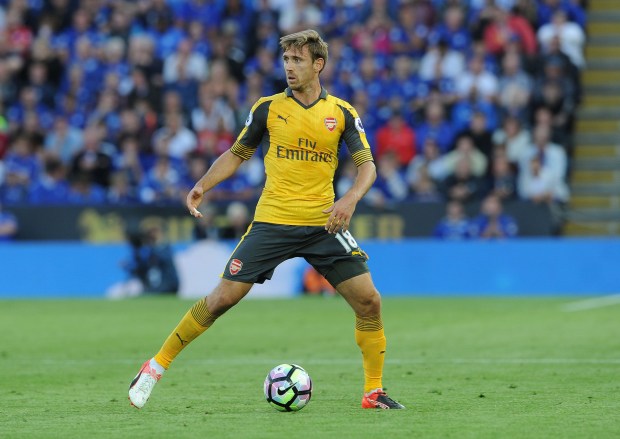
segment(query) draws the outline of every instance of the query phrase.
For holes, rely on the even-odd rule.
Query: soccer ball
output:
[[[312,380],[306,371],[300,366],[293,364],[281,364],[272,369],[268,374],[264,382],[264,394],[267,401],[271,406],[280,411],[299,411],[307,405],[311,397],[312,389]]]

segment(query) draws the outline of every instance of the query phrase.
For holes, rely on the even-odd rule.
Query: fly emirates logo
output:
[[[331,152],[316,152],[316,141],[304,138],[298,138],[298,148],[290,148],[280,145],[276,145],[276,157],[279,159],[302,161],[318,162],[331,163],[334,159],[334,158]]]

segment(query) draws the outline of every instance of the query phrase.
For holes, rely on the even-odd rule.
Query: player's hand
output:
[[[323,211],[323,213],[331,213],[326,223],[325,228],[329,233],[336,233],[341,230],[346,231],[349,227],[350,220],[355,209],[356,203],[351,201],[345,196],[337,201],[331,206]]]
[[[202,218],[202,212],[198,211],[198,207],[201,203],[203,198],[203,192],[201,188],[194,187],[188,194],[186,200],[186,205],[191,215],[197,218]]]

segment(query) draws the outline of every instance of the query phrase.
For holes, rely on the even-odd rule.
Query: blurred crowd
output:
[[[581,99],[580,70],[584,67],[585,11],[579,0],[14,0],[0,0],[0,202],[6,207],[17,204],[181,203],[187,190],[232,143],[242,127],[252,104],[261,96],[282,92],[286,86],[277,42],[282,35],[308,28],[317,28],[329,44],[330,56],[320,80],[327,91],[350,102],[359,111],[377,162],[379,179],[365,201],[379,207],[406,200],[471,202],[492,195],[501,201],[519,198],[539,203],[562,204],[569,198],[566,176],[569,170],[575,110]],[[257,199],[265,174],[260,156],[245,163],[239,173],[210,194],[211,199],[243,202]],[[345,154],[335,184],[337,195],[349,189],[355,174],[355,167]]]

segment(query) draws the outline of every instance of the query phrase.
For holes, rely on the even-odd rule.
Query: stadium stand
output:
[[[581,72],[587,62],[584,54],[586,13],[579,1],[555,0],[328,0],[324,1],[224,0],[0,0],[0,201],[7,210],[26,205],[182,205],[185,193],[202,170],[229,146],[242,127],[250,107],[258,97],[282,91],[286,86],[279,60],[278,42],[280,35],[310,27],[318,28],[330,45],[330,59],[321,77],[326,90],[352,103],[360,114],[378,163],[379,179],[366,201],[374,207],[407,202],[442,203],[452,200],[477,203],[491,193],[507,203],[522,199],[521,209],[530,204],[550,206],[557,234],[565,220],[565,207],[607,207],[619,197],[600,198],[617,188],[610,182],[589,178],[591,170],[606,166],[598,157],[618,150],[601,132],[599,106],[618,103],[601,95],[618,85],[599,81],[607,66],[618,66],[601,58],[618,55],[602,34],[613,22],[595,13],[594,39],[600,46],[589,49],[587,63],[599,68],[585,73],[585,90],[602,94],[587,99],[582,121],[574,121],[582,98]],[[215,201],[253,201],[263,178],[260,158],[254,158],[232,179],[211,194]],[[339,192],[347,187],[348,165],[344,164],[335,184]],[[570,233],[581,231],[577,211],[571,210]],[[579,196],[571,200],[567,182],[571,175]]]

